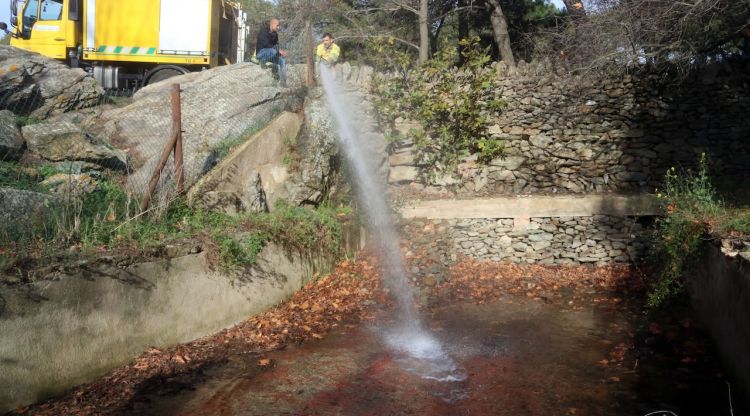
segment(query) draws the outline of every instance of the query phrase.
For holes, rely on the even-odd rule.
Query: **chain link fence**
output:
[[[58,240],[81,243],[86,239],[108,241],[122,225],[148,217],[157,219],[168,210],[169,205],[231,152],[291,105],[301,106],[300,99],[292,100],[293,93],[280,87],[270,74],[271,70],[252,63],[239,63],[175,78],[137,90],[103,91],[51,96],[32,88],[28,91],[18,89],[0,92],[0,126],[6,138],[0,146],[0,264],[3,250],[44,240]],[[292,63],[288,70],[289,82],[298,86],[304,85],[304,66]],[[183,165],[176,159],[176,141],[182,144]],[[180,82],[179,105],[174,102],[173,86]],[[177,172],[184,172],[185,188],[179,186]],[[89,236],[92,230],[113,235]],[[181,140],[174,140],[179,130]]]
[[[158,221],[202,177],[285,109],[300,110],[302,98],[280,87],[273,68],[252,63],[258,31],[272,18],[280,17],[279,47],[287,51],[287,79],[291,87],[305,86],[308,49],[305,14],[299,11],[279,16],[277,6],[262,12],[248,13],[245,62],[192,73],[138,89],[104,90],[89,77],[81,77],[73,84],[62,85],[52,73],[66,69],[39,66],[40,57],[28,63],[21,57],[18,65],[0,62],[0,129],[3,133],[0,139],[0,270],[7,270],[8,252],[40,250],[49,240],[76,245],[113,243],[123,229],[144,219]],[[173,106],[173,83],[180,83],[180,105]],[[319,41],[320,34],[313,34],[312,41]],[[180,186],[179,171],[185,184]],[[59,78],[77,78],[65,74]]]

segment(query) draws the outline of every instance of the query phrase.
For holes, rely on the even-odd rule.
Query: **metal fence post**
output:
[[[181,120],[180,97],[180,88],[179,84],[174,84],[172,90],[172,104],[173,126],[170,137],[164,147],[160,158],[149,182],[147,191],[142,200],[140,208],[142,212],[148,208],[162,172],[171,153],[174,151],[176,175],[178,191],[182,193],[183,181],[183,158],[181,136]],[[179,151],[177,147],[179,142]]]
[[[177,136],[174,151],[175,175],[178,193],[181,194],[184,192],[184,174],[183,151],[182,133],[181,126],[181,105],[180,84],[173,84],[172,91],[172,128],[173,134]]]

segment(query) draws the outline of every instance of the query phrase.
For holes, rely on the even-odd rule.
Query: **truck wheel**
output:
[[[187,69],[177,66],[173,66],[169,65],[171,66],[158,67],[153,70],[148,76],[145,81],[145,85],[153,84],[167,79],[176,76],[185,74],[189,72]]]

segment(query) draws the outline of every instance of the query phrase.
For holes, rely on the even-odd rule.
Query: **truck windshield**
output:
[[[62,16],[63,4],[63,0],[43,0],[41,4],[41,9],[39,17],[39,20],[46,21],[52,21],[61,20]]]
[[[39,7],[39,0],[28,0],[22,18],[22,30],[25,36],[28,37],[34,24],[38,19]]]

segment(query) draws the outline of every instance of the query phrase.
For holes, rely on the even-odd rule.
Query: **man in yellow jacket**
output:
[[[333,43],[333,36],[329,33],[324,33],[323,38],[323,42],[317,46],[316,53],[316,61],[329,65],[335,64],[338,60],[340,56],[340,50],[339,46]]]

